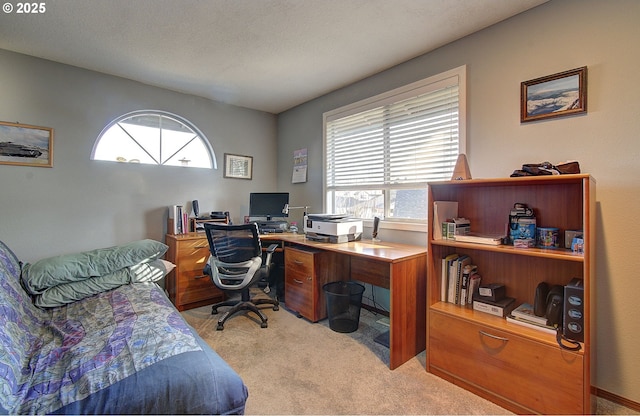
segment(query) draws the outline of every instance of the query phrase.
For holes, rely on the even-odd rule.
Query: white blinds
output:
[[[353,189],[353,187],[407,184],[423,184],[429,181],[450,179],[459,151],[459,96],[458,75],[445,80],[393,95],[338,113],[326,116],[326,189]]]

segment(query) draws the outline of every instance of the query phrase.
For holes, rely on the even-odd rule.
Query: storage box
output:
[[[514,218],[510,224],[509,236],[512,243],[518,239],[523,239],[527,240],[536,238],[536,218]]]

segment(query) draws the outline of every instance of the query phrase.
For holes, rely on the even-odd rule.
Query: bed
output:
[[[154,280],[163,266],[159,260],[166,250],[164,244],[149,239],[131,244],[49,259],[44,262],[23,265],[6,245],[0,241],[0,414],[243,414],[248,394],[247,389],[239,375],[187,324]],[[111,265],[97,267],[94,255],[103,256],[112,249]]]

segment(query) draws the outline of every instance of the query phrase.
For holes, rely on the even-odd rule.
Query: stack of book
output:
[[[477,291],[478,286],[480,285],[481,277],[478,273],[478,269],[476,265],[471,264],[471,258],[466,255],[460,255],[455,253],[442,258],[441,291],[441,301],[455,304],[461,306],[472,306],[472,294]]]
[[[168,230],[167,229],[168,234],[173,234],[175,235],[188,233],[190,231],[189,226],[189,218],[188,213],[184,210],[182,205],[174,205],[169,207]]]
[[[554,327],[547,325],[547,318],[544,316],[538,316],[534,314],[534,310],[532,305],[528,303],[524,303],[511,311],[511,314],[506,317],[507,321],[516,324],[538,330],[552,334],[556,334],[556,330]]]

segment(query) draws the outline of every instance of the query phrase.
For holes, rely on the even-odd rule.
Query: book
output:
[[[477,272],[477,265],[467,264],[469,265],[465,265],[462,274],[461,290],[460,299],[460,305],[465,305],[468,303],[469,289],[469,284],[471,275]]]
[[[469,264],[471,260],[469,256],[465,255],[461,255],[452,261],[449,270],[449,283],[447,299],[449,303],[459,304],[460,286],[462,275],[462,270],[466,264]]]
[[[458,215],[458,201],[434,201],[433,228],[433,239],[436,240],[443,239],[442,228],[442,223],[457,217]]]
[[[488,313],[497,316],[502,317],[506,317],[513,309],[515,305],[515,298],[505,297],[499,301],[493,302],[473,300],[473,309],[482,312]]]
[[[557,331],[556,329],[550,326],[544,325],[540,325],[514,317],[513,315],[507,315],[506,318],[507,322],[515,324],[544,332],[555,335]]]
[[[471,258],[466,255],[462,255],[458,258],[456,282],[455,295],[454,303],[459,305],[461,302],[462,285],[463,277],[463,271],[466,266],[471,264]]]
[[[474,243],[490,245],[501,245],[504,237],[503,235],[495,234],[484,234],[471,232],[463,235],[455,235],[455,241]]]
[[[475,295],[478,291],[478,287],[480,286],[481,280],[481,276],[477,273],[472,273],[474,274],[470,275],[468,287],[467,299],[467,303],[468,305],[472,305],[473,299],[474,293]]]
[[[547,320],[546,316],[538,316],[534,314],[534,309],[532,305],[528,303],[523,303],[513,310],[511,313],[514,317],[530,322],[540,325],[546,326]]]
[[[448,301],[448,295],[449,275],[449,271],[452,260],[453,261],[459,256],[456,252],[447,256],[442,259],[441,282],[441,301],[446,302]]]

